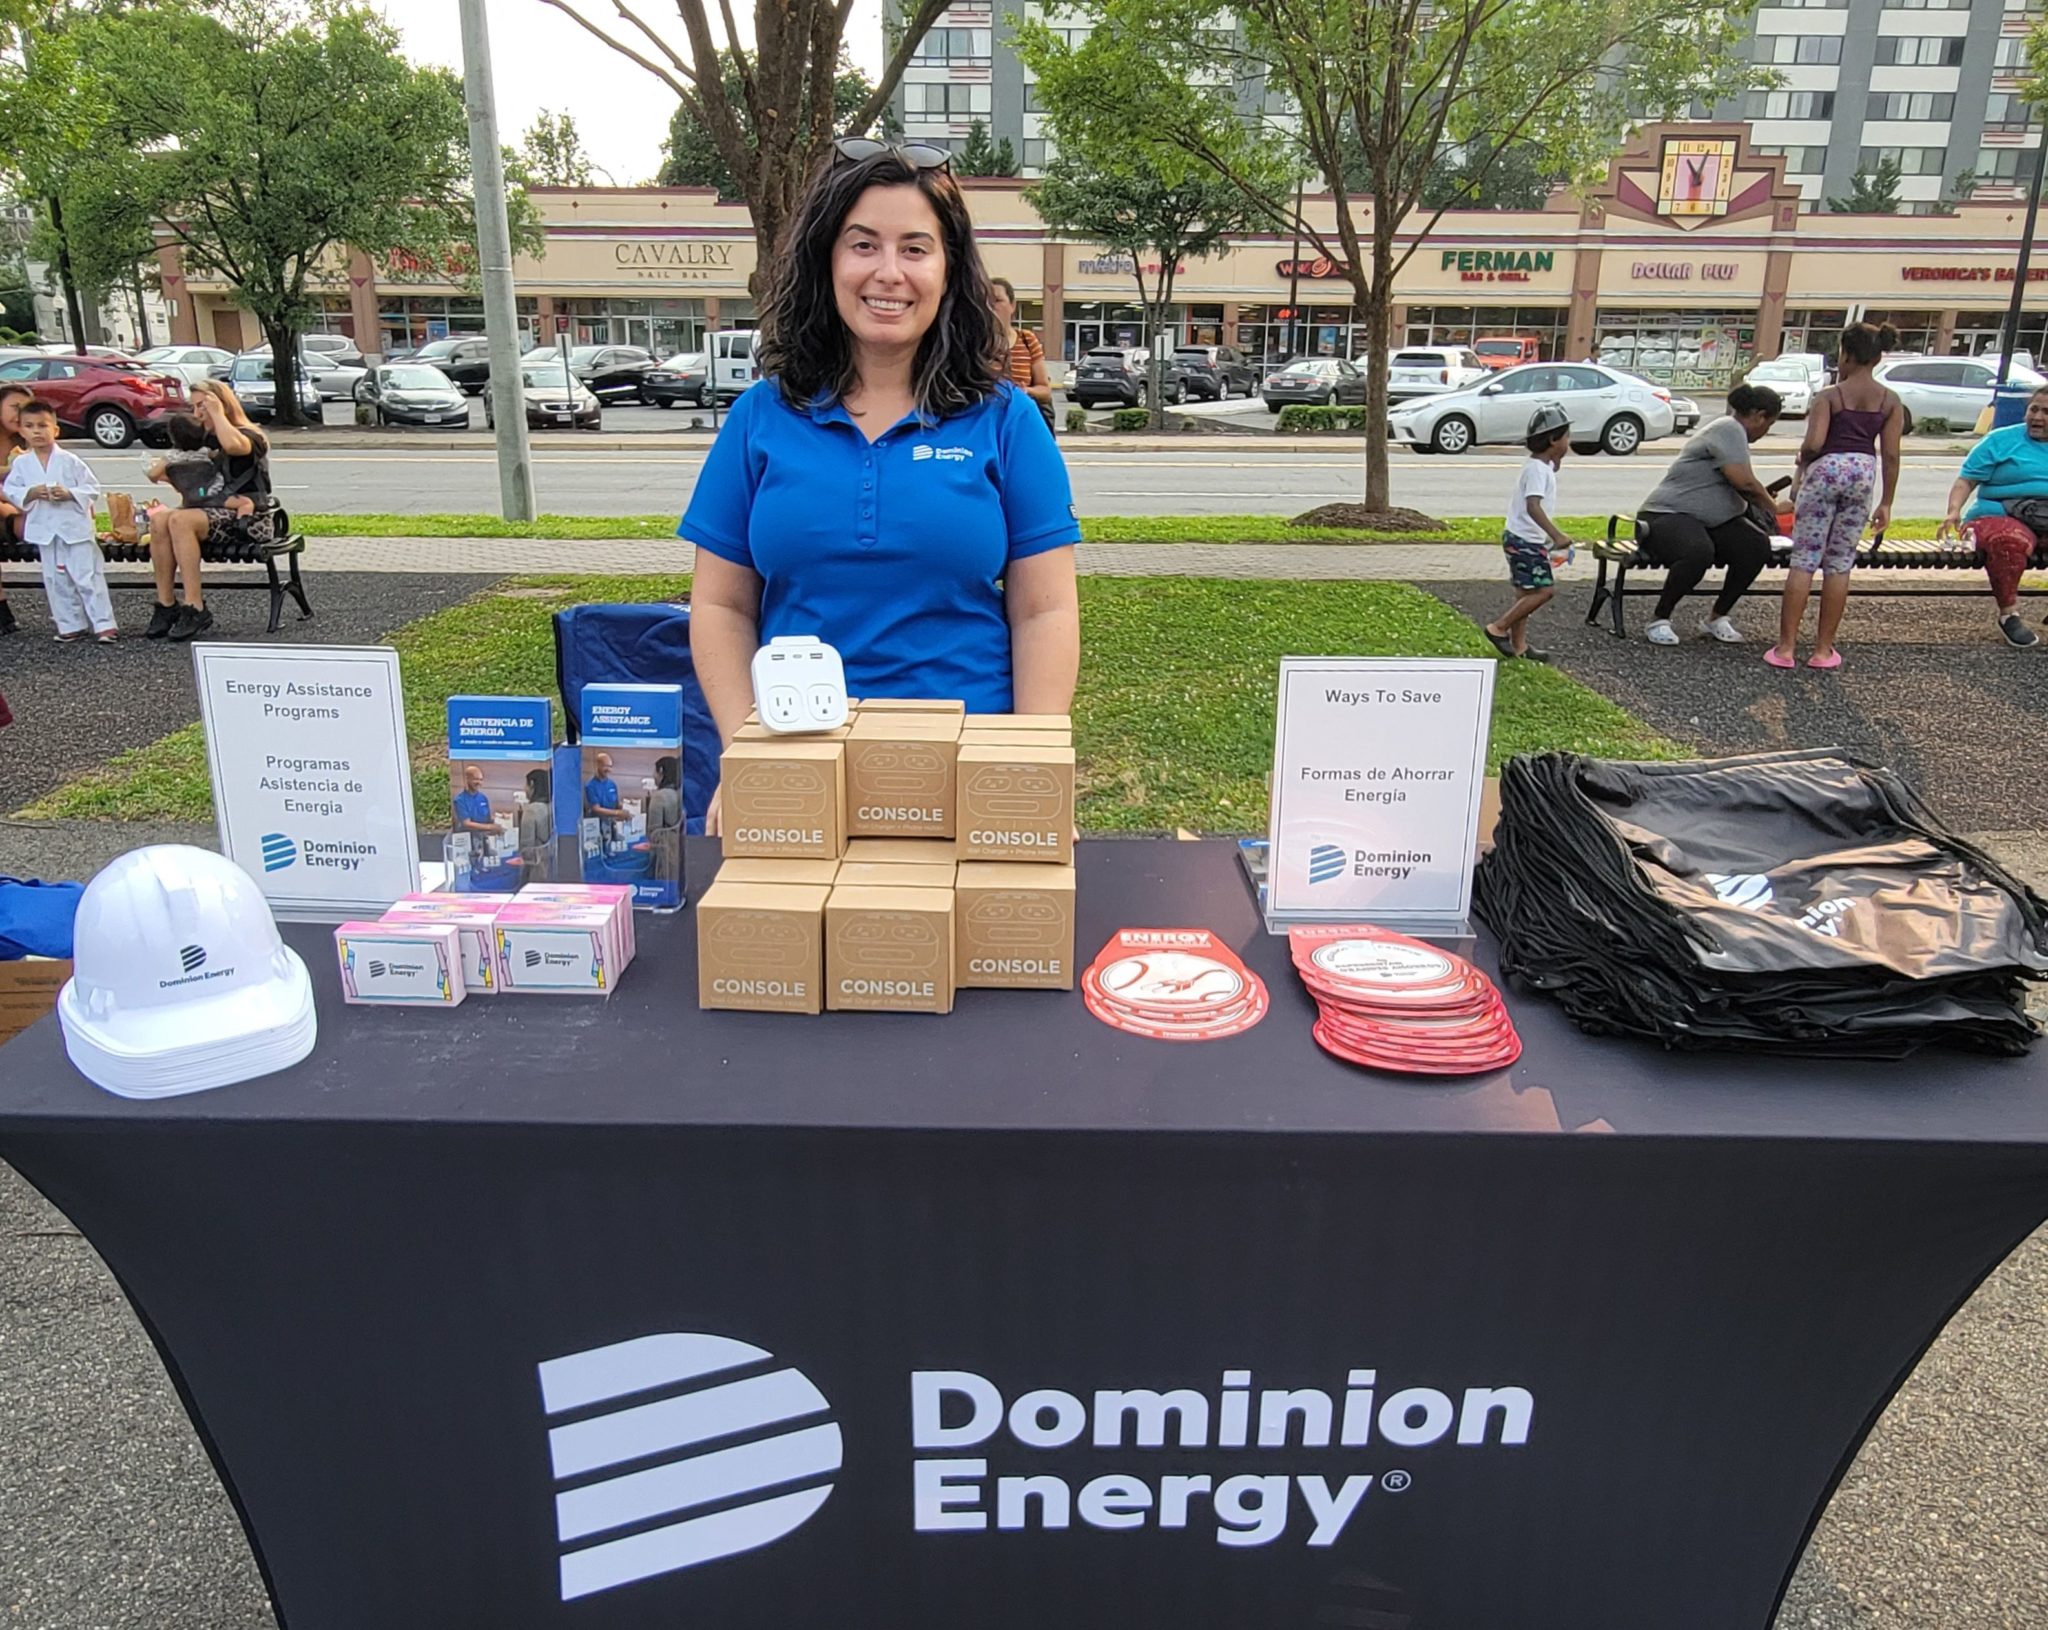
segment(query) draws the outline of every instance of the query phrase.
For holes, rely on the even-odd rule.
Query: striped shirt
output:
[[[1045,359],[1042,344],[1034,334],[1020,329],[1014,331],[1006,369],[1006,377],[1021,389],[1032,385],[1034,368]]]

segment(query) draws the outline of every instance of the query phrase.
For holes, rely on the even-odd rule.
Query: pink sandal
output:
[[[1789,670],[1796,666],[1796,658],[1786,658],[1779,655],[1775,647],[1765,649],[1763,656],[1765,663],[1775,668]]]
[[[1829,671],[1839,668],[1842,664],[1842,655],[1839,649],[1831,652],[1825,657],[1816,656],[1809,659],[1805,665],[1810,669]]]

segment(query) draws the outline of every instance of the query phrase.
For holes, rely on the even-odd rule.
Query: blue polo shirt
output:
[[[492,816],[489,798],[485,792],[471,792],[466,790],[455,794],[453,801],[454,816],[458,824],[470,822],[492,823]]]
[[[1012,660],[1001,581],[1010,562],[1080,541],[1065,464],[1035,402],[1005,382],[975,408],[931,424],[910,415],[869,443],[838,401],[791,409],[772,380],[762,380],[739,398],[707,458],[677,532],[702,549],[757,572],[762,581],[759,637],[812,634],[841,651],[851,696],[958,698],[971,713],[1012,711]]]
[[[586,814],[600,809],[615,810],[620,808],[619,793],[616,781],[610,777],[594,777],[586,783],[584,791]]]
[[[1962,517],[1966,521],[2005,513],[2002,501],[2029,497],[2048,498],[2048,440],[2034,441],[2023,423],[2002,427],[1983,436],[1964,460],[1958,475],[1980,484]]]

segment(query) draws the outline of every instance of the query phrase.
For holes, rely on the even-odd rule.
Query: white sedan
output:
[[[1901,357],[1881,362],[1872,376],[1897,394],[1914,421],[1940,420],[1961,431],[1972,430],[1984,408],[1991,404],[1996,377],[1996,359]],[[2032,389],[2045,382],[2042,373],[2016,363],[2009,369],[2008,384]]]
[[[1783,415],[1802,418],[1809,412],[1813,398],[1820,388],[1813,373],[1805,363],[1788,358],[1780,358],[1753,366],[1743,377],[1743,383],[1768,387],[1780,397]]]
[[[188,386],[211,378],[223,376],[234,359],[234,353],[216,347],[168,345],[153,347],[138,353],[135,358],[153,371],[182,378]]]
[[[1431,396],[1394,408],[1388,415],[1390,437],[1422,453],[1457,454],[1481,444],[1522,444],[1537,407],[1554,402],[1569,414],[1574,449],[1584,452],[1603,451],[1618,456],[1633,454],[1644,440],[1672,435],[1675,420],[1668,390],[1597,363],[1539,363],[1508,369],[1475,386]]]

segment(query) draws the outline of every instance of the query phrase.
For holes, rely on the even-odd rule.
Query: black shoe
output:
[[[213,627],[214,620],[210,611],[203,606],[196,609],[188,605],[179,607],[167,637],[174,642],[188,641]]]
[[[0,601],[0,635],[10,634],[18,631],[18,626],[10,602]]]
[[[154,605],[151,618],[145,630],[145,637],[149,639],[161,639],[170,633],[177,619],[179,608],[176,604],[168,605],[159,604]]]
[[[2026,626],[2020,615],[2016,611],[2005,615],[2000,620],[2000,628],[2007,642],[2013,646],[2021,648],[2032,647],[2038,643],[2038,636]]]
[[[1519,653],[1522,658],[1531,661],[1542,664],[1549,664],[1552,660],[1550,654],[1535,647],[1529,646]]]
[[[1496,633],[1482,625],[1482,634],[1504,657],[1512,658],[1516,655],[1511,636]]]

